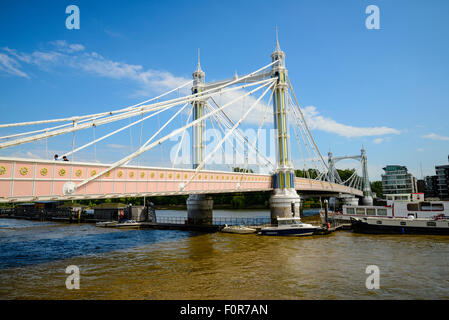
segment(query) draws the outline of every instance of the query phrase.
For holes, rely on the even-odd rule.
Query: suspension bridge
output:
[[[345,157],[335,157],[329,152],[327,162],[319,151],[294,92],[285,64],[285,56],[276,38],[276,47],[269,64],[243,76],[235,76],[225,80],[206,83],[205,73],[201,68],[199,59],[191,81],[158,96],[131,106],[110,111],[86,115],[25,122],[0,124],[0,130],[33,128],[0,136],[0,150],[61,136],[72,137],[72,149],[60,156],[70,156],[131,127],[146,121],[154,124],[154,117],[162,113],[175,112],[172,116],[135,150],[124,157],[112,163],[64,161],[9,157],[0,157],[0,202],[7,203],[30,201],[96,199],[182,195],[189,195],[187,202],[188,217],[194,219],[211,217],[213,208],[211,194],[243,192],[271,191],[270,205],[272,217],[299,215],[300,194],[329,194],[344,198],[349,202],[358,202],[358,197],[362,197],[364,204],[373,203],[367,171],[367,158],[364,148],[359,156]],[[179,149],[187,131],[191,132],[191,168],[157,167],[130,164],[134,159],[174,137],[182,135],[176,154],[178,158]],[[275,133],[275,161],[267,157],[241,130],[242,123],[261,104],[272,105],[272,116]],[[257,154],[258,160],[259,173],[248,170],[248,166],[239,172],[228,170],[213,170],[206,165],[231,137],[239,145]],[[75,134],[83,130],[107,126],[130,118],[130,123],[79,146],[75,146]],[[359,160],[362,168],[362,178],[355,173],[344,182],[336,172],[335,163],[344,158]],[[206,120],[224,133],[213,149],[206,154],[204,137]],[[251,104],[243,109],[239,120],[232,120],[227,111],[247,97],[252,97]],[[183,126],[175,128],[164,135],[160,133],[181,114],[189,113]],[[296,177],[295,169],[315,169],[316,177]],[[290,146],[290,132],[294,133],[300,151],[293,156]],[[171,94],[189,86],[192,93],[169,99]],[[226,94],[232,94],[226,103],[220,103],[218,98]],[[294,161],[303,159],[303,168],[295,168]],[[265,124],[266,113],[258,128]]]

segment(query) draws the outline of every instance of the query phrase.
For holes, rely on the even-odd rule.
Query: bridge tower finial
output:
[[[278,37],[278,28],[276,25],[276,51],[281,51],[280,49]]]
[[[201,70],[200,61],[200,48],[198,48],[198,55],[197,60],[198,58],[197,65],[197,71],[203,71]]]

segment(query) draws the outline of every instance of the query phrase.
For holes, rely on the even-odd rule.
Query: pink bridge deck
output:
[[[75,194],[68,196],[63,194],[63,187],[65,183],[70,182],[77,184],[103,170],[109,165],[93,163],[70,162],[7,158],[0,158],[0,202],[16,202],[46,200],[61,200],[84,199],[130,197],[135,196],[153,196],[204,193],[210,194],[218,193],[254,191],[267,191],[272,189],[271,182],[271,176],[266,174],[249,174],[215,171],[201,171],[193,181],[183,190],[181,188],[194,174],[194,170],[148,167],[125,166],[112,170],[112,171],[76,190]],[[361,191],[336,184],[307,179],[295,178],[296,190],[339,192],[357,195],[362,195]]]

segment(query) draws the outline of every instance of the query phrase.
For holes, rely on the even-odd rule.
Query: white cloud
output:
[[[422,148],[417,148],[417,151],[420,152],[424,152],[424,149]]]
[[[378,144],[379,144],[385,141],[385,139],[383,138],[377,138],[373,140],[373,143]]]
[[[18,52],[7,47],[2,48],[5,53],[0,53],[0,72],[3,71],[14,75],[30,78],[27,74],[21,70],[19,61],[23,63],[36,66],[43,70],[50,71],[56,68],[67,67],[102,77],[120,80],[129,80],[137,82],[140,87],[134,94],[147,96],[151,93],[160,93],[179,86],[191,80],[182,77],[178,77],[166,71],[147,69],[140,65],[134,65],[108,59],[97,53],[86,51],[84,46],[80,44],[71,44],[64,40],[50,41],[50,48],[46,50],[37,50],[31,53]],[[182,90],[183,95],[188,93],[187,89]]]
[[[19,69],[20,68],[20,64],[14,59],[5,54],[1,53],[0,54],[0,72],[2,71],[12,75],[18,76],[20,77],[29,78],[29,76],[24,72]]]
[[[449,141],[449,137],[440,135],[433,133],[432,133],[425,135],[421,136],[422,138],[434,140],[447,141]]]
[[[302,109],[307,122],[310,129],[315,129],[331,133],[334,133],[348,138],[368,136],[377,136],[389,134],[400,134],[399,130],[392,128],[384,127],[357,127],[341,124],[332,119],[321,116],[317,110],[315,106],[308,106]]]
[[[57,50],[64,52],[71,53],[85,50],[85,48],[83,45],[79,44],[69,44],[67,41],[63,40],[56,40],[58,41],[50,42],[50,43],[55,46]]]

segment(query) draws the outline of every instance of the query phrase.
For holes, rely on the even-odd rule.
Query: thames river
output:
[[[246,235],[169,230],[119,230],[111,228],[99,228],[92,224],[74,224],[6,219],[0,219],[0,299],[296,299],[449,299],[449,236],[377,235],[363,235],[341,230],[325,236],[293,237],[271,237],[252,234]],[[69,290],[66,286],[66,268],[71,265],[78,266],[80,273],[80,289]],[[214,210],[214,217],[258,216],[269,216],[269,211],[236,211]],[[366,269],[370,264],[379,267],[379,289],[368,289],[365,284],[368,276]],[[158,217],[169,216],[186,216],[185,211],[157,211]],[[303,218],[317,224],[316,217]]]

